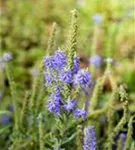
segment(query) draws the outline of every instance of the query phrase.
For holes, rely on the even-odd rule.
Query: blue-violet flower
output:
[[[71,100],[73,101],[68,101],[67,104],[64,105],[65,110],[68,112],[74,111],[77,106],[77,101],[75,100]]]
[[[90,126],[84,129],[84,137],[83,146],[83,150],[96,150],[97,146],[95,145],[97,145],[96,140],[96,132],[94,127],[92,126],[91,128]]]
[[[65,70],[67,71],[62,71],[60,74],[60,80],[67,84],[71,84],[73,81],[73,75],[71,70]]]
[[[74,79],[74,83],[75,85],[79,85],[79,84],[84,87],[89,87],[92,79],[90,73],[87,71],[83,69],[81,69],[81,71],[80,69],[76,75],[75,75]]]
[[[84,119],[86,119],[88,112],[86,110],[82,110],[78,108],[78,109],[75,110],[74,114],[74,118],[77,119],[81,117]]]
[[[101,65],[102,58],[100,56],[96,55],[94,57],[93,55],[90,59],[90,64],[94,65],[95,67],[99,68]]]

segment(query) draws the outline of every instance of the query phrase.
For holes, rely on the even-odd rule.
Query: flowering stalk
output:
[[[6,64],[6,69],[7,77],[9,82],[11,94],[14,108],[14,126],[11,138],[12,142],[12,145],[10,146],[10,150],[14,150],[17,146],[19,142],[21,134],[19,131],[20,131],[20,125],[19,127],[20,123],[18,113],[19,112],[18,109],[17,97],[18,97],[16,92],[16,88],[15,83],[12,76],[11,77],[11,72],[9,64]]]
[[[71,25],[69,35],[68,43],[67,47],[68,59],[67,69],[70,70],[72,70],[74,66],[74,59],[76,54],[77,38],[78,27],[77,24],[77,11],[75,10],[73,10],[72,13]],[[69,97],[69,96],[71,92],[71,87],[72,89],[71,85],[66,85],[65,88],[65,98]]]
[[[120,93],[119,91],[120,96],[120,100],[123,102],[124,100],[124,109],[123,107],[124,111],[123,116],[117,125],[108,137],[107,144],[106,143],[106,148],[108,148],[108,150],[111,150],[112,148],[113,142],[115,137],[120,131],[121,129],[122,131],[123,127],[127,121],[128,119],[128,100],[127,102],[128,99],[126,91],[121,87],[120,88]],[[111,123],[110,126],[112,126]],[[110,128],[109,130],[111,130]]]
[[[43,86],[43,80],[44,64],[42,60],[41,62],[38,74],[34,81],[32,92],[32,95],[30,99],[30,107],[32,127],[30,133],[35,131],[33,130],[36,130],[36,127],[34,123],[37,120],[35,119],[39,112],[40,112],[44,102],[43,102],[45,94],[45,92]],[[52,31],[50,37],[49,41],[48,42],[48,46],[47,50],[48,56],[49,54],[54,47],[54,42],[56,31],[56,23],[53,23]]]
[[[77,139],[76,137],[77,150],[82,150],[84,148],[82,147],[83,141],[83,125],[78,125],[77,128]]]
[[[90,126],[84,129],[84,137],[83,146],[83,150],[96,150],[97,149],[97,145],[96,132],[95,128],[92,126]]]
[[[132,116],[129,121],[128,126],[127,138],[126,141],[124,150],[130,150],[131,144],[132,144],[131,141],[132,143],[133,131],[133,120],[135,116]]]
[[[48,42],[47,53],[47,55],[52,54],[50,53],[54,50],[55,40],[57,28],[57,24],[54,22],[52,26],[52,28]]]
[[[29,111],[29,99],[30,93],[27,91],[25,95],[25,97],[23,101],[23,107],[21,111],[20,121],[20,125],[21,125],[24,130],[28,124],[28,120],[26,119],[28,119]]]
[[[114,125],[114,111],[115,113],[114,109],[115,103],[118,98],[118,88],[117,88],[113,91],[112,95],[111,99],[110,99],[107,113],[107,117],[108,127],[107,132],[108,136],[110,132],[111,133],[113,129]]]
[[[35,110],[37,109],[35,109],[37,104],[36,100],[37,100],[39,89],[40,91],[40,85],[43,74],[43,62],[41,62],[40,68],[37,76],[34,81],[32,90],[32,94],[30,100],[30,109],[31,113],[35,114]]]
[[[41,85],[41,89],[37,100],[37,107],[36,105],[37,109],[37,114],[43,110],[44,106],[44,102],[47,92],[46,93],[44,85]],[[44,81],[43,80],[43,82],[44,82]]]
[[[74,58],[76,53],[77,39],[78,28],[77,23],[77,10],[74,10],[70,13],[72,13],[71,26],[69,34],[68,45],[67,44],[68,59],[68,69],[72,69],[74,65]]]
[[[40,80],[39,85],[40,90],[39,91],[39,95],[37,99],[37,105],[36,103],[37,108],[36,106],[37,110],[37,114],[39,111],[40,109],[41,111],[44,101],[43,103],[45,95],[45,92],[46,94],[45,89],[43,84],[44,80],[43,74],[44,70],[44,64],[45,63],[41,62],[41,66],[39,70],[39,75],[38,75]],[[48,57],[51,53],[53,49],[54,51],[55,40],[57,28],[57,24],[54,22],[52,26],[52,28],[48,42],[47,53]]]
[[[114,141],[115,136],[118,135],[118,134],[123,128],[128,119],[128,104],[127,100],[124,104],[124,111],[123,116],[119,122],[114,129],[113,132],[110,133],[107,140],[106,146],[107,150],[112,150],[112,146]]]
[[[119,92],[120,96],[120,101],[122,102],[128,100],[128,95],[124,87],[121,85],[120,88]]]
[[[44,128],[43,115],[41,114],[40,113],[38,118],[39,120],[39,144],[40,150],[45,150],[44,147],[44,135],[45,137],[44,132]]]
[[[109,75],[108,73],[108,78],[110,82],[112,90],[113,91],[115,91],[116,87],[117,89],[117,84],[115,79],[113,75],[110,73]]]
[[[99,78],[97,82],[92,95],[90,109],[92,110],[96,109],[96,108],[98,104],[98,100],[102,92],[103,86],[106,76],[104,75],[103,77]]]
[[[11,91],[12,98],[14,109],[14,117],[15,127],[14,125],[15,131],[18,131],[19,129],[19,123],[18,112],[18,108],[17,110],[18,106],[17,101],[16,97],[17,99],[16,90],[15,83],[12,76],[10,75],[12,74],[10,68],[12,67],[8,65],[10,64],[6,64],[6,72],[10,87],[10,91]]]
[[[112,58],[115,53],[116,47],[114,47],[116,42],[116,36],[118,31],[118,27],[116,23],[114,23],[110,26],[112,27],[109,27],[108,31],[109,29],[108,34],[109,36],[107,38],[106,48],[106,52],[107,56]]]

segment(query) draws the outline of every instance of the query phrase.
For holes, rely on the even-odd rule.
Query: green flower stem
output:
[[[123,116],[119,122],[113,130],[113,132],[111,132],[108,136],[107,142],[106,145],[106,150],[112,150],[112,144],[113,146],[115,136],[119,134],[118,133],[122,130],[128,119],[128,102],[126,101],[124,105],[124,111]]]
[[[83,150],[82,146],[83,144],[83,125],[78,125],[77,128],[77,139],[76,137],[77,150]]]
[[[98,79],[95,87],[92,95],[90,109],[91,110],[97,109],[96,108],[98,104],[98,100],[101,95],[103,89],[103,85],[106,77],[104,74],[104,76]]]
[[[108,136],[110,132],[111,133],[113,129],[114,125],[114,120],[115,120],[114,116],[115,108],[114,110],[115,103],[118,98],[118,88],[117,88],[113,91],[112,96],[108,105],[107,118],[108,125],[107,132]]]
[[[133,121],[133,120],[135,116],[132,116],[129,121],[128,126],[127,138],[126,141],[124,150],[130,150],[131,145],[132,143],[133,129],[133,123],[132,125]]]
[[[43,62],[42,61],[39,69],[39,72],[35,80],[34,81],[32,92],[32,95],[30,101],[30,111],[35,114],[36,109],[35,109],[37,104],[37,100],[36,102],[38,95],[38,94],[40,90],[41,86],[40,82],[41,84],[41,80],[43,76],[43,72],[44,68],[43,66]]]
[[[14,108],[14,123],[15,121],[14,126],[15,131],[18,131],[19,129],[19,124],[18,111],[18,107],[17,96],[15,83],[12,76],[11,77],[12,74],[10,68],[11,70],[11,68],[7,62],[6,67],[6,72],[10,87],[10,88],[12,99],[13,104]]]
[[[23,107],[21,111],[20,123],[22,128],[24,129],[27,125],[28,122],[27,121],[28,118],[27,118],[29,114],[29,99],[30,93],[27,91],[25,95],[25,97],[23,103]]]
[[[117,149],[118,150],[122,150],[123,146],[123,143],[121,138],[120,140],[119,138],[117,146],[118,144]]]
[[[55,40],[57,28],[57,24],[54,22],[52,26],[52,28],[48,42],[47,53],[48,57],[54,49],[55,44]]]
[[[67,46],[68,60],[67,69],[72,70],[74,66],[74,58],[76,54],[77,44],[77,35],[78,31],[77,18],[77,10],[74,10],[70,13],[72,13],[71,25],[69,33],[69,37]],[[64,96],[66,99],[70,99],[71,91],[72,88],[71,85],[66,85],[65,88]]]
[[[44,132],[44,125],[43,118],[42,114],[39,114],[39,144],[40,150],[45,150],[44,145],[44,135],[45,137]]]

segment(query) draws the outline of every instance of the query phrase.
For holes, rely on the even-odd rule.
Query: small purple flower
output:
[[[58,89],[54,95],[53,93],[48,101],[48,108],[51,113],[55,113],[56,115],[60,115],[60,109],[61,105],[63,102],[62,98],[61,98],[59,90]]]
[[[62,51],[56,51],[54,57],[57,65],[57,69],[64,69],[64,67],[65,67],[67,63],[67,59],[66,54]]]
[[[70,70],[65,70],[67,71],[62,71],[60,74],[60,80],[64,82],[64,83],[71,84],[73,82],[73,78],[72,71]]]
[[[47,86],[51,85],[54,80],[54,77],[52,73],[50,72],[45,72],[44,76],[45,75],[46,86]]]
[[[1,122],[3,125],[8,125],[10,123],[11,119],[11,117],[7,115],[2,115]]]
[[[12,53],[4,53],[3,58],[4,63],[5,62],[12,61],[13,59],[12,55],[10,54]]]
[[[92,56],[89,61],[91,62],[89,63],[93,65],[98,68],[102,65],[101,64],[102,58],[100,56],[96,55],[94,56]]]
[[[94,22],[94,23],[99,24],[103,21],[104,18],[103,18],[102,14],[95,14],[92,18]]]
[[[49,68],[50,69],[55,69],[57,66],[54,56],[49,56],[51,57],[46,57],[44,60],[45,67]]]
[[[60,51],[56,51],[55,54],[55,55],[48,57],[45,58],[44,62],[46,67],[50,69],[51,69],[51,68],[55,70],[59,70],[64,69],[65,65],[66,67],[67,62],[67,58],[64,52]]]
[[[75,100],[71,100],[73,101],[68,101],[67,104],[64,105],[64,107],[67,112],[71,112],[71,111],[75,110],[75,109],[77,106],[77,101]]]
[[[79,71],[80,67],[80,59],[81,58],[77,57],[75,58],[74,59],[74,64],[73,73],[75,74]]]
[[[88,112],[86,110],[76,109],[74,113],[74,118],[77,119],[81,117],[84,119],[86,119]]]
[[[121,133],[119,136],[119,138],[122,142],[122,150],[124,150],[126,140],[127,136],[125,133]]]
[[[76,75],[75,75],[74,79],[74,83],[75,85],[79,85],[79,84],[84,87],[89,87],[89,86],[91,82],[92,81],[91,76],[89,72],[83,69],[81,69],[81,71],[80,69]]]
[[[55,114],[59,116],[60,114],[60,103],[57,101],[52,100],[48,100],[48,109],[50,112]]]
[[[96,136],[96,132],[94,127],[92,125],[90,128],[90,126],[84,129],[84,135],[83,146],[83,150],[96,150],[97,146],[97,142],[95,141],[97,141]]]

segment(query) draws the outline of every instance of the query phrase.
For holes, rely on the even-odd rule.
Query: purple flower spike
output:
[[[12,55],[10,54],[12,53],[4,53],[3,58],[4,63],[5,62],[12,61],[13,59]]]
[[[10,123],[11,119],[11,117],[7,115],[3,115],[1,119],[1,123],[4,125],[8,125]]]
[[[53,68],[51,69],[55,69],[57,65],[55,60],[54,56],[49,56],[51,57],[46,57],[44,60],[45,67],[49,68],[49,69]]]
[[[75,109],[77,106],[77,101],[75,100],[71,100],[73,101],[68,101],[66,105],[64,105],[64,107],[67,112],[71,112],[71,111],[75,110]]]
[[[75,85],[79,85],[79,84],[83,86],[84,87],[89,87],[90,84],[92,80],[91,77],[90,73],[88,71],[81,69],[81,71],[80,69],[76,75],[75,74],[74,83]]]
[[[63,101],[60,95],[60,91],[59,93],[58,89],[54,95],[53,93],[48,101],[48,108],[51,113],[55,113],[56,115],[60,115],[60,109],[61,105],[63,102]]]
[[[66,67],[67,62],[67,58],[64,52],[62,51],[56,51],[54,56],[55,60],[55,61],[57,65],[57,67],[56,65],[57,69],[64,69],[65,65]]]
[[[45,72],[45,76],[46,86],[47,87],[52,84],[52,83],[54,80],[53,74],[51,72],[49,73],[50,72]]]
[[[61,72],[60,76],[60,80],[64,82],[64,83],[71,84],[73,82],[73,78],[72,71],[71,70],[67,70],[62,72]]]
[[[67,62],[67,58],[64,52],[60,51],[56,51],[54,56],[46,57],[44,61],[46,67],[50,69],[51,68],[55,70],[60,70],[65,68],[63,67],[65,67]]]
[[[60,103],[57,101],[53,101],[49,100],[48,103],[48,110],[52,113],[54,113],[59,116],[60,114]]]
[[[96,55],[97,56],[92,56],[90,59],[90,64],[94,65],[95,67],[99,68],[101,65],[102,58],[100,56]]]
[[[74,118],[77,119],[81,117],[84,119],[86,119],[88,112],[86,110],[76,109],[74,113]]]
[[[96,150],[97,146],[96,140],[97,142],[96,137],[96,132],[94,127],[92,126],[91,128],[90,126],[84,129],[84,137],[83,146],[83,150]]]

